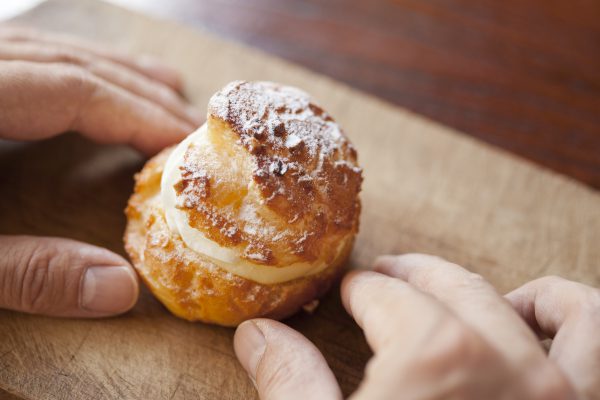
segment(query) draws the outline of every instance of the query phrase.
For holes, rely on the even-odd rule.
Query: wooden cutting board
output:
[[[441,255],[484,275],[504,292],[538,276],[556,274],[600,286],[600,197],[597,192],[456,133],[447,128],[353,90],[331,80],[258,52],[170,22],[156,20],[96,1],[52,0],[19,17],[18,21],[46,29],[76,34],[111,44],[134,53],[153,53],[184,73],[188,97],[203,110],[212,92],[234,79],[273,80],[302,87],[315,96],[343,126],[358,149],[365,176],[361,230],[350,264],[352,268],[367,268],[376,254],[421,251]],[[255,399],[255,391],[231,351],[233,330],[183,321],[172,316],[147,292],[143,292],[136,309],[122,317],[99,320],[52,319],[0,310],[0,392],[0,397],[35,399]],[[0,232],[64,236],[94,243],[124,254],[121,236],[125,222],[122,211],[132,188],[132,175],[144,165],[141,156],[126,147],[96,145],[73,134],[42,142],[26,144],[0,142]],[[347,395],[357,387],[370,352],[360,332],[341,307],[337,288],[326,297],[313,317],[301,313],[287,322],[309,337],[324,354]]]

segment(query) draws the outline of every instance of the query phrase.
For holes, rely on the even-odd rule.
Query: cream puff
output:
[[[350,252],[358,229],[360,209],[359,193],[362,179],[356,151],[337,123],[302,90],[274,83],[236,81],[227,85],[210,99],[206,123],[175,147],[166,149],[150,160],[136,177],[135,189],[126,209],[128,222],[125,234],[126,249],[142,279],[160,301],[174,314],[184,319],[233,326],[253,317],[284,318],[324,294],[341,271]]]

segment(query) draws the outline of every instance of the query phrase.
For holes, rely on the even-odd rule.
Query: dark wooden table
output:
[[[600,189],[600,0],[549,1],[545,0],[230,0],[156,0],[149,2],[134,0],[112,0],[117,3],[196,26],[259,48],[305,66],[414,111]]]

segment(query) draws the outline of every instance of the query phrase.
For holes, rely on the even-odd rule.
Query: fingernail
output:
[[[136,303],[138,292],[138,287],[137,280],[133,272],[130,268],[123,266],[109,266],[105,267],[90,267],[86,270],[80,290],[80,305],[82,309],[98,313],[107,314],[116,314],[124,312],[130,309]]]
[[[235,338],[234,347],[237,356],[243,367],[249,375],[255,385],[256,385],[256,375],[258,366],[266,348],[266,341],[264,336],[256,324],[251,321],[246,321],[238,327]]]

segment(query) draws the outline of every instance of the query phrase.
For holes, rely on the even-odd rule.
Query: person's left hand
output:
[[[202,123],[202,115],[179,96],[181,81],[176,71],[150,58],[128,56],[104,46],[63,35],[0,25],[0,139],[28,141],[47,138],[68,131],[76,131],[97,142],[129,144],[149,155],[166,146],[178,142]],[[138,280],[132,266],[121,256],[102,248],[62,238],[22,236],[0,236],[0,308],[47,315],[77,317],[101,317],[125,312],[135,304],[138,296]]]

